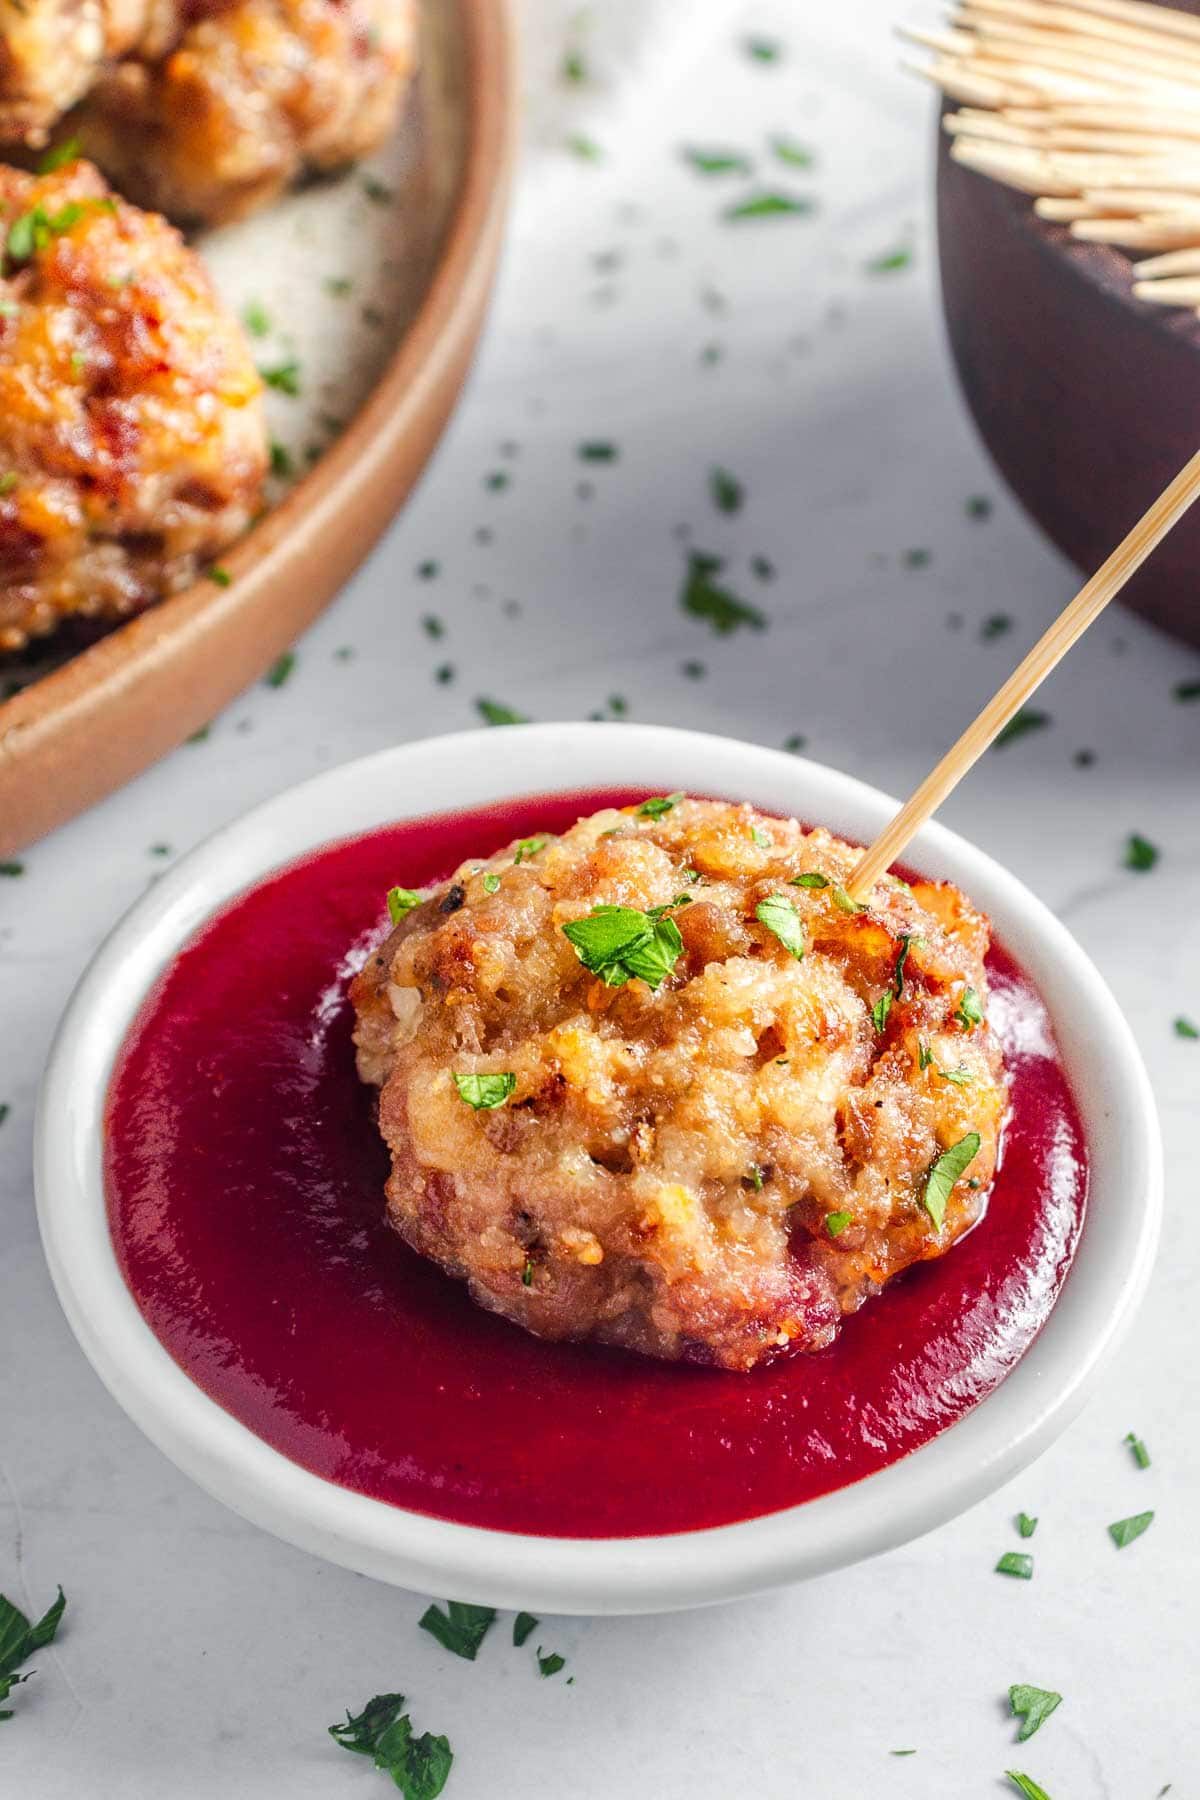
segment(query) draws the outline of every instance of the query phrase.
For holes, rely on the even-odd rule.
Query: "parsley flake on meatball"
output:
[[[467,1284],[476,1301],[547,1339],[592,1339],[654,1356],[745,1369],[788,1347],[816,1350],[832,1342],[842,1320],[910,1264],[942,1255],[979,1218],[994,1174],[1007,1100],[1000,1051],[986,1020],[988,923],[951,884],[883,880],[862,907],[845,893],[860,851],[833,836],[742,806],[670,796],[582,819],[563,835],[529,838],[461,869],[430,898],[397,887],[389,898],[395,929],[352,984],[360,1076],[379,1089],[379,1124],[393,1161],[385,1193],[389,1220],[411,1245]]]

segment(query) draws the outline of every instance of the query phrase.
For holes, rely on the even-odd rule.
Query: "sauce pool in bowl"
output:
[[[106,1111],[105,1174],[110,1232],[125,1281],[149,1326],[191,1380],[268,1444],[315,1474],[376,1499],[445,1520],[554,1537],[639,1537],[719,1526],[777,1511],[833,1491],[897,1461],[953,1424],[1002,1381],[1038,1333],[1065,1279],[1083,1222],[1089,1176],[1084,1133],[1042,1000],[1001,945],[989,952],[990,1018],[1004,1049],[1012,1095],[1001,1164],[984,1218],[945,1258],[914,1268],[847,1322],[833,1347],[741,1374],[647,1360],[593,1346],[545,1343],[473,1305],[465,1289],[408,1249],[383,1221],[387,1156],[354,1064],[347,985],[360,953],[381,934],[382,897],[391,885],[424,886],[521,835],[568,827],[579,815],[642,797],[642,791],[555,794],[401,824],[329,847],[267,879],[227,906],[182,952],[145,1003],[115,1068]]]

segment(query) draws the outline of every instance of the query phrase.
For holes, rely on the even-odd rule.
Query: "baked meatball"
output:
[[[273,199],[307,172],[334,170],[371,152],[389,135],[417,56],[416,0],[193,0],[186,29],[161,59],[136,54],[106,71],[68,124],[83,148],[129,198],[186,222],[223,222],[243,216]]]
[[[0,166],[0,425],[0,651],[16,650],[73,614],[115,622],[184,584],[244,530],[258,509],[268,454],[260,381],[241,328],[222,304],[198,258],[165,221],[117,200],[91,165],[78,162],[40,178]]]
[[[593,1339],[667,1359],[685,1358],[743,1371],[786,1347],[815,1350],[832,1342],[840,1321],[911,1263],[940,1256],[978,1219],[994,1173],[1006,1101],[1001,1055],[986,1020],[988,923],[953,886],[883,880],[861,909],[843,891],[860,852],[833,836],[742,806],[672,797],[584,818],[562,836],[539,836],[460,868],[450,883],[410,908],[353,982],[359,1074],[379,1089],[379,1125],[393,1158],[386,1193],[389,1220],[412,1246],[467,1283],[476,1301],[548,1339]],[[399,889],[390,902],[396,914],[417,897]]]
[[[42,145],[56,121],[89,90],[106,59],[123,55],[147,33],[150,11],[164,0],[0,0],[0,142]]]

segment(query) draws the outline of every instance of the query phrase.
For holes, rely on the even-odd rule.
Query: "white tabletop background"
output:
[[[1200,1394],[1193,1300],[1200,1260],[1195,1143],[1200,1047],[1173,1034],[1176,1014],[1200,1015],[1199,707],[1173,702],[1172,685],[1200,675],[1200,658],[1117,610],[1099,623],[1044,692],[1051,726],[987,757],[944,814],[1045,896],[1109,977],[1148,1061],[1168,1142],[1167,1232],[1149,1301],[1098,1397],[1039,1465],[954,1524],[876,1562],[752,1602],[671,1618],[548,1621],[538,1638],[570,1659],[564,1675],[544,1681],[502,1622],[471,1666],[415,1628],[427,1598],[376,1585],[289,1549],[207,1499],[140,1437],[86,1366],[56,1305],[39,1248],[29,1172],[35,1088],[54,1021],[99,940],[163,864],[250,805],[333,761],[474,722],[482,694],[541,719],[617,712],[780,744],[798,732],[812,755],[899,793],[919,777],[1072,591],[1073,573],[1023,518],[984,458],[956,389],[940,324],[931,218],[932,100],[896,69],[895,0],[858,0],[841,8],[610,3],[582,30],[589,81],[565,88],[558,73],[569,27],[543,4],[529,61],[530,135],[496,306],[460,411],[411,504],[340,600],[302,641],[287,685],[248,691],[195,743],[26,855],[24,875],[0,881],[0,1364],[0,1591],[39,1611],[61,1581],[70,1600],[62,1633],[0,1731],[3,1800],[328,1800],[384,1792],[384,1778],[333,1746],[323,1727],[380,1689],[408,1693],[415,1723],[453,1741],[452,1800],[523,1796],[919,1800],[1001,1795],[1006,1767],[1025,1768],[1058,1800],[1197,1800],[1200,1790],[1197,1616],[1200,1605]],[[728,584],[767,613],[768,629],[717,637],[679,609],[685,536],[727,559]],[[1004,1696],[1015,1680],[1061,1690],[1065,1703],[1020,1750]],[[813,215],[729,224],[721,211],[757,185],[815,197]],[[1019,1508],[1039,1516],[1031,1584],[993,1574]],[[679,156],[682,145],[730,146],[754,157],[756,177],[698,175]],[[716,511],[707,484],[717,464],[745,485],[739,513]],[[1118,1554],[1106,1523],[1152,1506],[1149,1534]],[[1121,868],[1131,830],[1163,849],[1151,874]],[[815,149],[811,173],[772,158],[774,132]],[[755,62],[741,44],[751,30],[780,41],[777,61]],[[612,465],[581,463],[576,446],[602,438],[620,449]],[[1149,1442],[1153,1467],[1139,1472],[1121,1440],[1133,1428]],[[604,155],[588,161],[561,147],[570,130],[592,136]],[[879,273],[871,263],[902,247],[908,266]],[[980,634],[994,613],[1012,616],[1007,636]]]

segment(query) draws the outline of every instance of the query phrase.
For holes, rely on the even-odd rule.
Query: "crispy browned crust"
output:
[[[88,91],[107,60],[124,54],[145,36],[150,27],[152,13],[170,0],[0,0],[0,141],[40,146],[58,119]]]
[[[547,1338],[593,1338],[655,1355],[746,1369],[784,1345],[816,1349],[832,1341],[841,1319],[912,1262],[942,1255],[978,1217],[992,1179],[1006,1102],[1001,1055],[989,1027],[956,1017],[968,986],[986,1003],[987,922],[951,885],[879,883],[865,912],[843,911],[835,897],[858,853],[829,834],[724,803],[684,801],[658,819],[620,811],[597,814],[515,862],[516,847],[470,865],[402,922],[353,984],[360,1074],[380,1088],[379,1123],[392,1155],[387,1214],[410,1244],[468,1283],[477,1301]],[[561,926],[605,902],[648,909],[684,892],[693,898],[674,912],[685,951],[657,993],[641,980],[609,988],[583,968]],[[940,1231],[921,1202],[927,1173],[939,1155],[974,1130],[982,1139],[977,1157],[953,1188]],[[759,902],[778,893],[792,901],[805,926],[806,952],[796,961],[755,915]],[[496,1110],[475,1112],[457,1095],[454,1072],[512,1072],[516,1091]],[[900,994],[879,1031],[871,1011],[894,985],[903,940],[909,941]],[[806,870],[830,877],[825,889],[790,885]]]
[[[42,239],[27,258],[6,254],[0,283],[0,652],[18,649],[72,615],[116,622],[184,584],[244,530],[259,507],[268,454],[260,381],[240,326],[223,305],[199,260],[167,222],[115,199],[94,167],[81,161],[39,178],[0,165],[0,233],[7,241],[15,221],[40,218]]]
[[[333,170],[370,153],[389,135],[418,53],[415,0],[206,0],[181,17],[181,30],[164,55],[161,40],[106,69],[68,124],[86,151],[129,198],[184,222],[218,222],[241,217],[272,200],[307,172]]]

